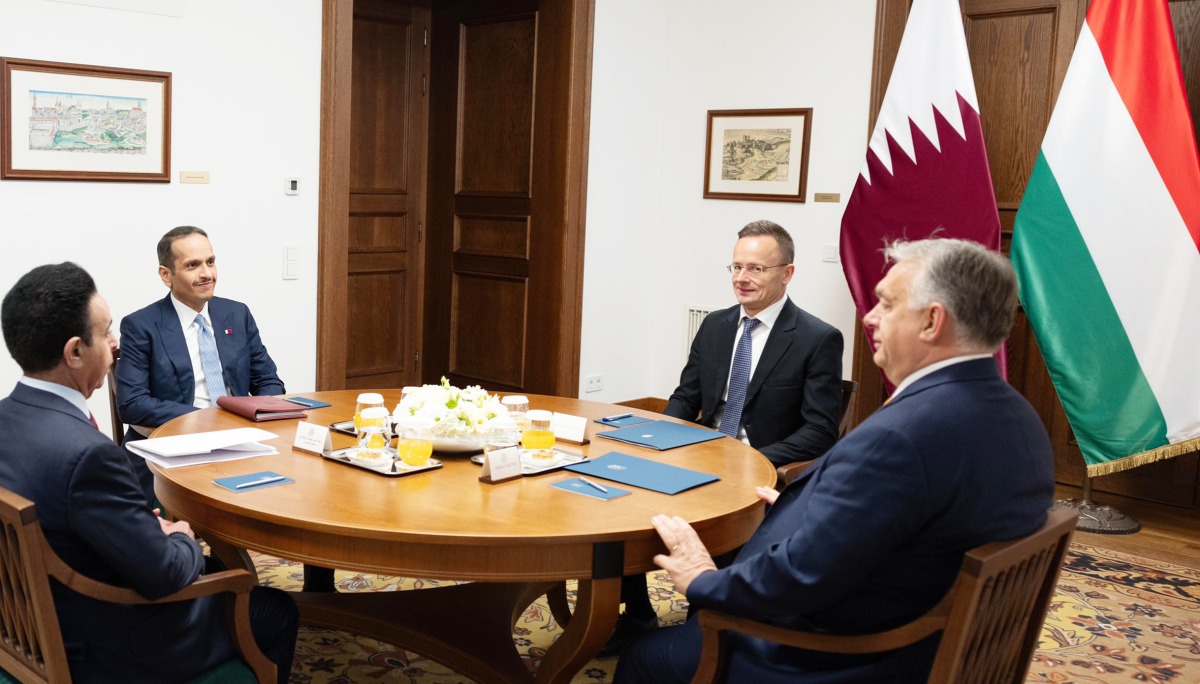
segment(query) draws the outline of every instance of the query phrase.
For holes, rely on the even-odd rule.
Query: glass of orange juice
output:
[[[523,448],[530,451],[545,450],[553,449],[555,442],[555,436],[551,428],[552,412],[543,410],[530,410],[527,414],[529,425],[522,434],[521,443]]]
[[[354,426],[357,433],[362,424],[362,414],[364,409],[377,407],[384,408],[384,403],[382,395],[377,393],[363,393],[358,395],[354,417]]]
[[[405,429],[396,440],[396,452],[402,462],[409,467],[420,467],[427,464],[433,451],[433,444],[428,435],[425,431],[413,429]]]

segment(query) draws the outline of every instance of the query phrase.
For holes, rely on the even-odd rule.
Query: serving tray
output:
[[[379,475],[387,477],[401,477],[431,470],[439,469],[443,467],[442,461],[432,458],[423,466],[411,467],[399,460],[394,461],[395,469],[393,471],[393,463],[386,462],[378,466],[373,466],[354,459],[348,455],[358,450],[358,446],[335,450],[330,453],[321,455],[322,457],[342,464],[352,466]]]
[[[556,448],[552,449],[562,457],[556,464],[541,467],[530,465],[523,457],[521,464],[522,475],[527,476],[538,475],[563,469],[567,466],[589,461],[590,459],[582,454],[574,453]],[[484,454],[473,455],[470,460],[477,465],[482,465],[484,461]],[[527,451],[522,450],[522,456]]]

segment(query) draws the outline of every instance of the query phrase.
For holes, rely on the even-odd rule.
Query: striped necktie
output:
[[[199,327],[198,334],[198,345],[201,364],[205,377],[205,384],[207,388],[211,404],[215,406],[219,397],[226,395],[224,380],[215,340],[207,321],[201,314],[197,314],[195,321]]]
[[[743,330],[735,351],[729,383],[727,400],[718,430],[730,436],[736,437],[740,429],[750,374],[752,354],[751,339],[752,330],[760,323],[756,318],[743,318]]]

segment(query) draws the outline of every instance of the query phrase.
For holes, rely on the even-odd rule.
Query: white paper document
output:
[[[277,454],[277,450],[271,446],[261,444],[259,440],[277,438],[276,434],[257,428],[232,429],[126,442],[125,446],[132,452],[164,468],[169,468]]]

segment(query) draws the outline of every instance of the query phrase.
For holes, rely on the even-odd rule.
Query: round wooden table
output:
[[[465,456],[434,454],[445,463],[443,468],[393,479],[292,449],[297,420],[254,423],[215,408],[185,414],[156,430],[154,437],[254,426],[273,432],[279,455],[170,469],[154,467],[157,495],[169,511],[190,523],[232,567],[250,565],[243,548],[315,565],[408,577],[471,580],[475,583],[420,591],[330,594],[296,593],[305,620],[371,636],[425,655],[479,681],[531,681],[510,637],[515,618],[538,596],[569,578],[580,581],[574,615],[568,615],[560,598],[554,611],[565,631],[543,658],[535,681],[566,682],[591,659],[607,639],[618,614],[620,575],[652,571],[654,554],[666,552],[649,520],[657,512],[680,516],[692,523],[714,556],[744,544],[762,520],[764,508],[753,489],[774,484],[776,472],[768,460],[738,440],[724,438],[661,452],[594,437],[610,428],[590,420],[619,412],[672,421],[658,414],[590,401],[530,395],[530,407],[588,417],[588,446],[558,445],[596,458],[612,450],[719,476],[720,481],[672,496],[633,487],[630,495],[608,501],[572,494],[547,486],[575,475],[563,470],[489,485],[478,481],[480,469]],[[307,422],[325,425],[352,417],[358,389],[303,394],[333,405],[308,411]],[[213,484],[215,478],[266,471],[289,475],[295,483],[236,493]],[[354,445],[353,437],[333,433],[334,449]],[[399,391],[382,391],[387,407],[398,403]]]

